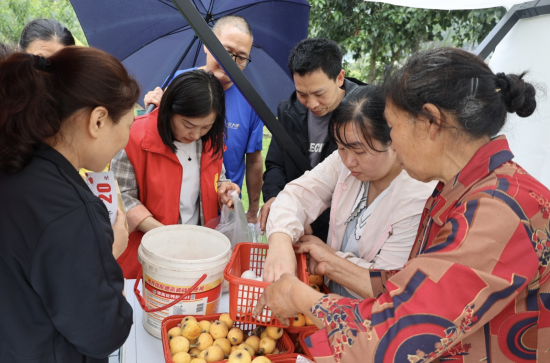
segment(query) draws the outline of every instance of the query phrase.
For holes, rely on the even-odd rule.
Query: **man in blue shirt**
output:
[[[226,169],[226,176],[241,187],[245,173],[249,202],[247,217],[249,223],[256,223],[259,206],[259,199],[262,185],[263,163],[261,152],[262,148],[263,124],[261,120],[205,46],[206,60],[206,65],[197,68],[213,73],[222,84],[225,91],[227,126],[227,149],[224,155],[224,165]],[[237,64],[243,70],[250,61],[250,56],[253,40],[252,32],[248,23],[244,18],[234,15],[229,15],[218,19],[212,30]],[[158,87],[156,89],[147,93],[144,99],[145,107],[152,102],[158,107],[163,93],[162,88]],[[178,75],[191,69],[175,72],[174,77]]]

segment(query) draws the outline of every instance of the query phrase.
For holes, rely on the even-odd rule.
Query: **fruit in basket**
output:
[[[272,353],[273,354],[279,354],[280,352],[278,348],[276,347]]]
[[[220,321],[225,322],[229,330],[230,329],[233,327],[234,322],[230,317],[229,313],[224,313],[220,315],[219,320]]]
[[[299,313],[298,312],[298,316],[294,318],[293,323],[292,321],[292,326],[295,327],[303,327],[305,324],[305,318],[303,314]]]
[[[195,357],[199,357],[198,356],[201,352],[202,351],[195,347],[193,348],[189,351],[189,353],[190,355]]]
[[[167,334],[169,338],[169,340],[176,336],[181,336],[181,328],[176,326],[168,331]]]
[[[196,344],[192,345],[191,346],[191,347],[195,347],[199,349],[201,351],[205,350],[209,347],[212,346],[214,341],[212,337],[209,333],[201,333]]]
[[[197,339],[200,335],[202,330],[197,321],[188,321],[182,326],[181,330],[182,336],[188,339]]]
[[[309,282],[310,284],[314,284],[318,286],[321,286],[323,283],[323,276],[319,275],[309,275]]]
[[[256,280],[257,276],[255,272],[251,270],[246,270],[248,271],[244,271],[241,275],[241,278],[252,280]]]
[[[239,348],[236,346],[231,346],[230,354],[233,352]]]
[[[315,290],[319,292],[320,292],[320,290],[319,286],[313,283],[309,283],[309,286]]]
[[[189,342],[185,337],[181,336],[177,336],[170,340],[169,345],[171,354],[174,355],[177,353],[182,352],[188,352],[189,350]]]
[[[239,345],[243,340],[243,333],[241,329],[237,328],[233,328],[228,332],[227,337],[232,345]]]
[[[226,355],[230,354],[231,352],[231,348],[232,346],[228,338],[219,338],[215,340],[213,344],[216,345],[220,346]]]
[[[190,363],[208,363],[203,359],[199,358],[196,358],[192,359]]]
[[[251,357],[248,351],[242,349],[238,349],[232,353],[229,357],[228,363],[250,363],[251,361]]]
[[[209,347],[204,351],[204,359],[208,362],[214,362],[219,361],[224,359],[225,355],[221,347],[217,345],[213,345]]]
[[[212,324],[210,321],[206,320],[202,320],[198,322],[198,323],[202,330],[200,331],[202,332],[209,333],[211,324]]]
[[[202,351],[201,351],[197,358],[203,359],[204,361],[205,357],[206,350]]]
[[[187,316],[183,318],[180,325],[182,326],[189,321],[195,321],[195,322],[197,321],[195,317],[191,316]]]
[[[315,325],[314,323],[309,317],[305,316],[304,315],[305,321],[305,325],[307,326],[311,326]]]
[[[269,326],[271,327],[267,327],[266,330],[268,336],[275,340],[280,339],[283,334],[284,329],[279,327],[275,327]]]
[[[255,354],[257,354],[259,350],[259,348],[260,338],[256,335],[252,335],[246,339],[245,343],[251,346],[254,350]]]
[[[224,322],[218,320],[213,323],[210,328],[210,333],[212,337],[212,338],[216,339],[221,338],[225,338],[227,335],[229,330],[227,326]]]
[[[262,333],[261,331],[260,338],[261,339],[265,337],[268,336],[266,331],[263,331]]]
[[[270,337],[268,336],[263,338],[260,341],[260,346],[259,353],[260,355],[264,355],[271,354],[274,350],[276,347],[276,341]]]
[[[254,357],[255,353],[254,348],[248,344],[244,343],[243,343],[239,345],[237,350],[246,350],[249,354],[250,357]]]
[[[253,361],[252,359],[252,363],[271,363],[271,360],[264,356],[255,357]]]
[[[178,352],[180,353],[176,353],[172,358],[172,361],[175,363],[190,363],[191,361],[191,357],[188,353],[182,352]]]

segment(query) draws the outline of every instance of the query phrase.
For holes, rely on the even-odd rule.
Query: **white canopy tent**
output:
[[[550,189],[550,99],[543,90],[550,92],[550,68],[548,64],[550,60],[550,48],[544,39],[550,32],[550,15],[543,15],[519,20],[497,46],[491,59],[489,65],[494,72],[517,73],[528,71],[526,80],[542,88],[537,98],[537,108],[534,114],[527,118],[521,118],[515,115],[509,115],[506,125],[503,130],[509,141],[512,150],[515,156],[515,161]],[[466,9],[475,9],[499,6],[505,6],[509,8],[515,4],[509,1],[487,0],[388,0],[382,2],[410,7],[453,10]]]

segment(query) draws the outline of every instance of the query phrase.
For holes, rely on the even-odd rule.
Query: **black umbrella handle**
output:
[[[144,114],[148,114],[152,112],[156,107],[155,105],[151,103],[147,108]]]

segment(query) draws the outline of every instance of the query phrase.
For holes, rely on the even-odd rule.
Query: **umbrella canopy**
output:
[[[142,94],[161,85],[174,68],[183,69],[205,65],[205,56],[200,40],[196,39],[194,32],[170,0],[70,0],[73,6],[87,38],[89,45],[103,50],[120,59],[130,72],[134,74],[142,86]],[[304,0],[194,0],[193,4],[211,27],[216,20],[225,15],[240,15],[250,23],[254,37],[254,44],[251,54],[252,61],[243,72],[274,113],[279,102],[287,98],[295,88],[286,66],[289,53],[298,41],[307,37],[309,13],[309,4]],[[182,62],[178,64],[182,56],[191,43],[192,45]]]

